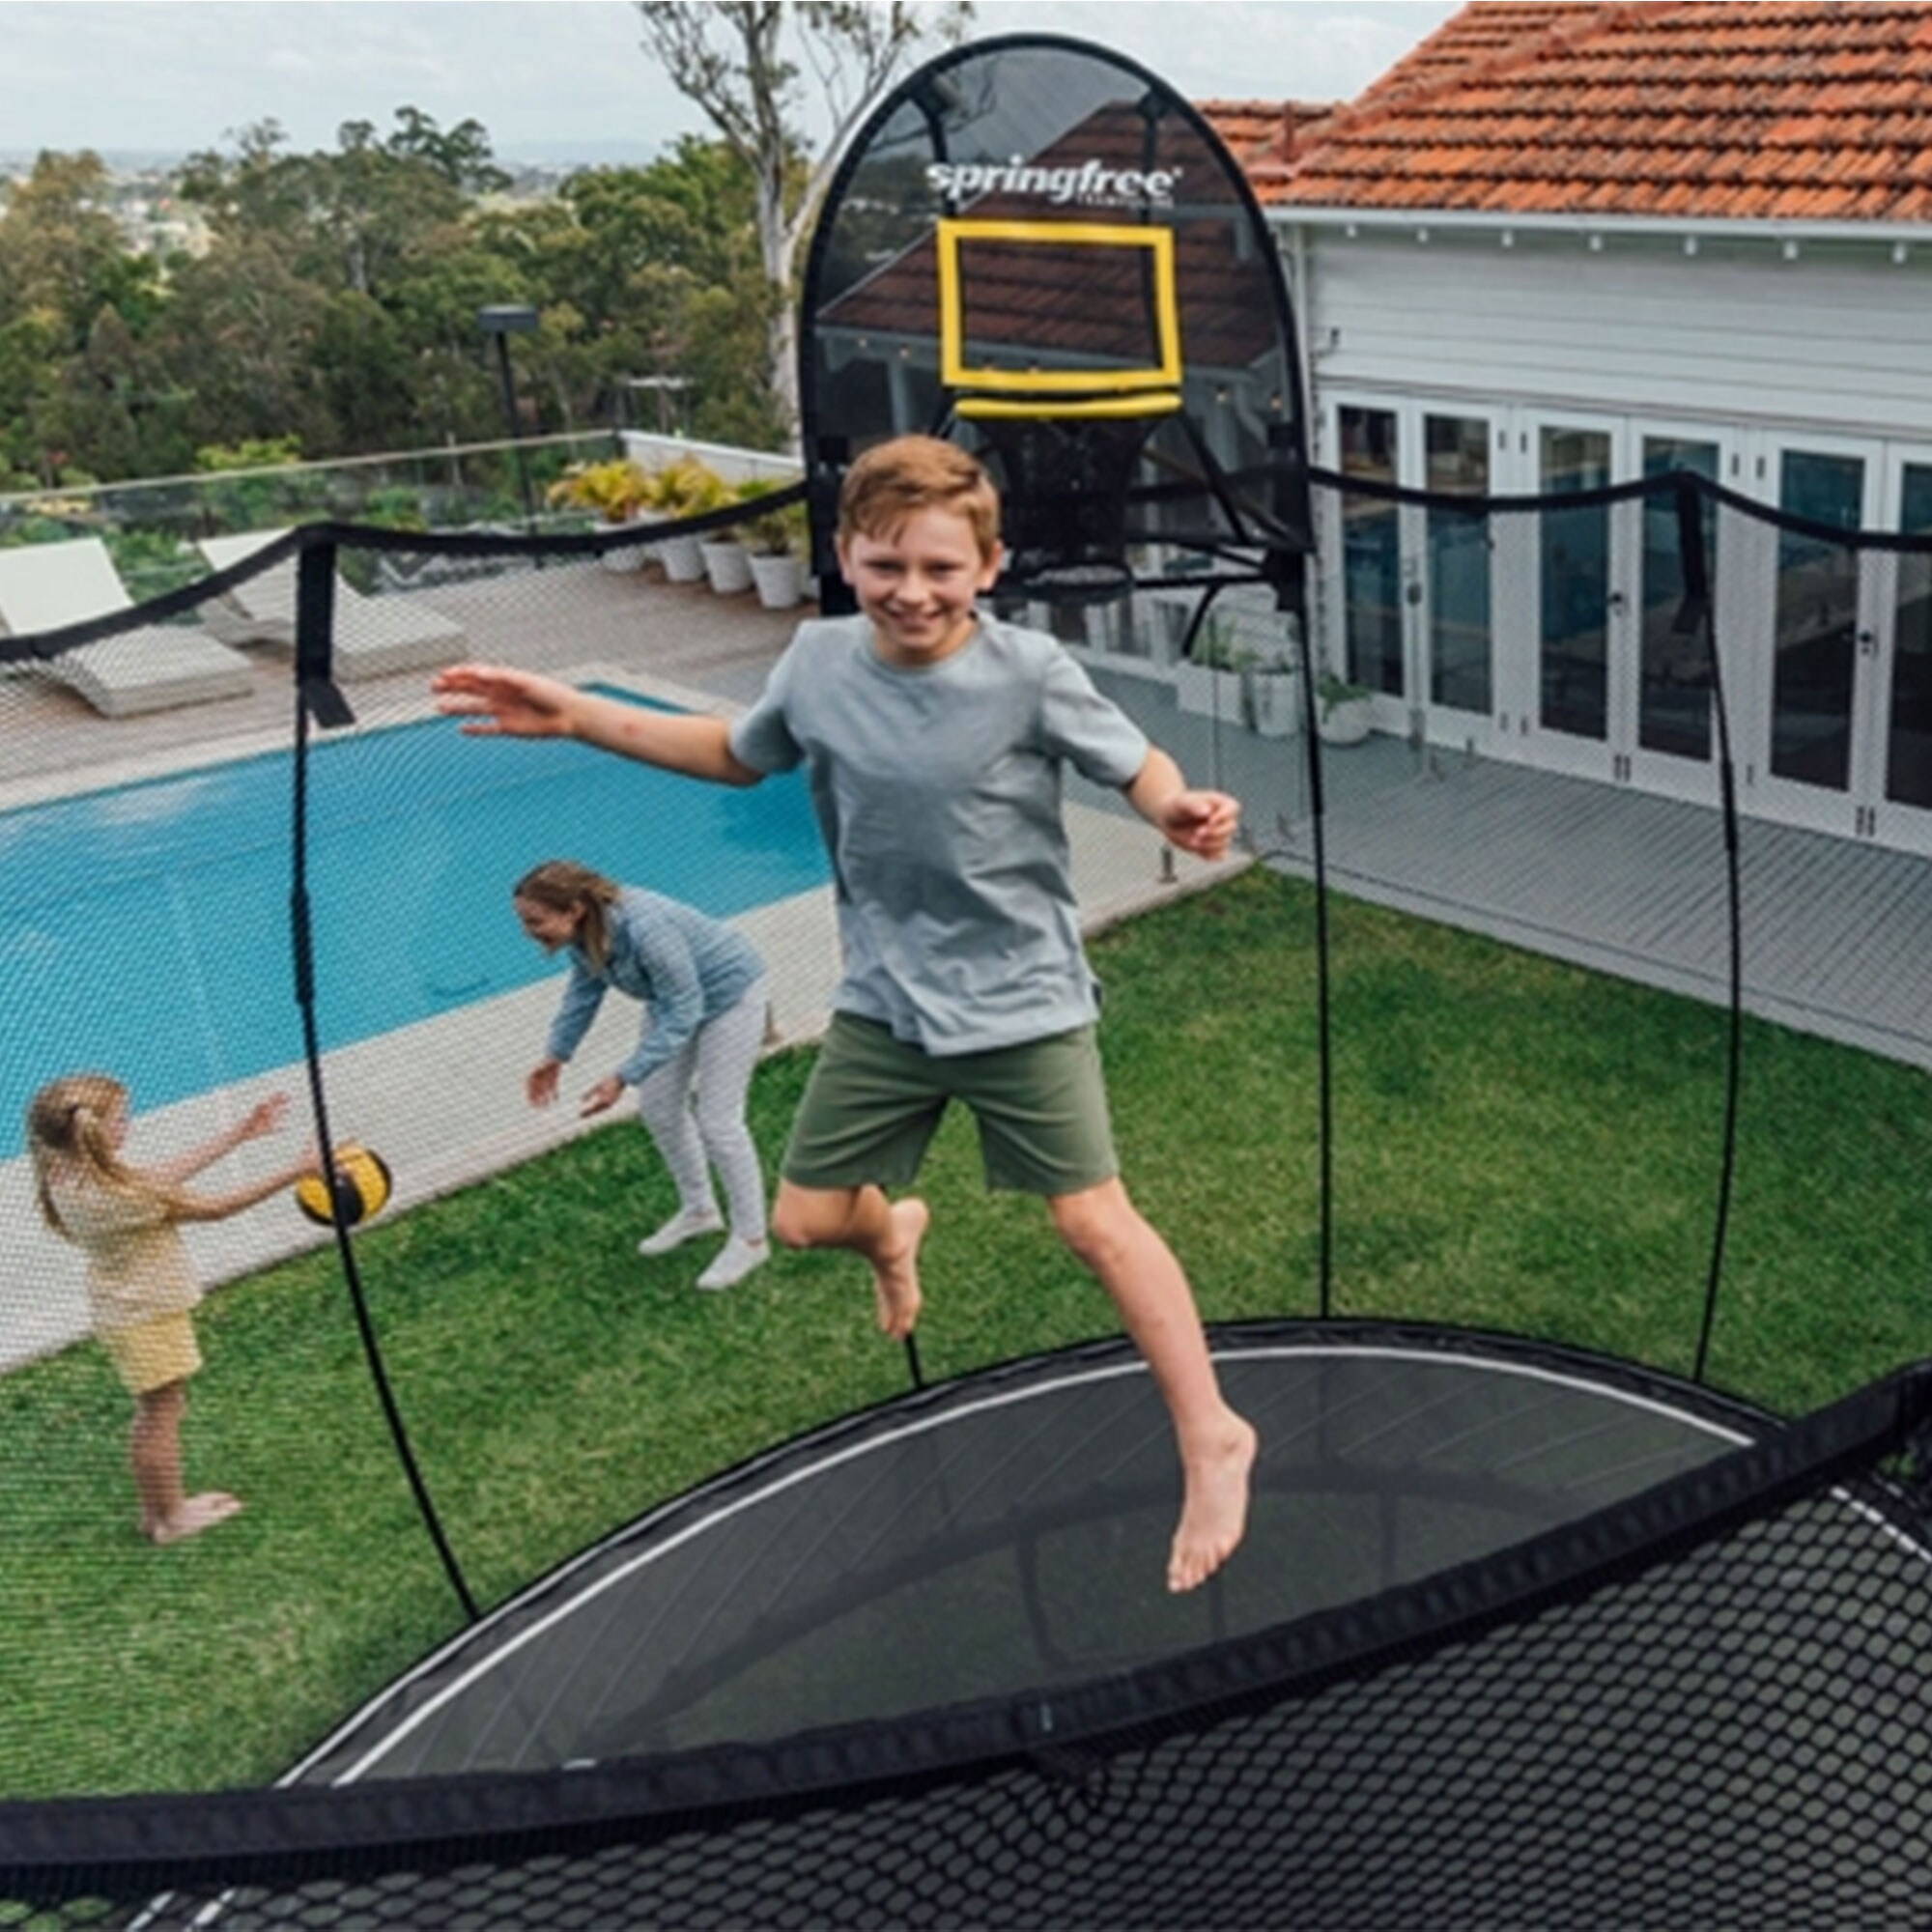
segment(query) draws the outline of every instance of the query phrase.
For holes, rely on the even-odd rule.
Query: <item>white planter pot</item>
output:
[[[634,572],[642,568],[654,553],[653,546],[641,543],[605,550],[598,554],[605,570],[619,573]],[[650,517],[640,517],[611,527],[640,530],[658,520]]]
[[[1321,714],[1319,725],[1320,736],[1324,743],[1337,746],[1358,745],[1369,736],[1372,728],[1372,699],[1364,696],[1340,701],[1328,706]]]
[[[792,555],[752,554],[749,559],[751,573],[761,607],[769,609],[787,609],[800,602],[803,594],[804,574],[802,560]]]
[[[1178,706],[1183,711],[1238,724],[1244,719],[1241,673],[1182,661],[1173,667]]]
[[[694,582],[704,577],[705,569],[699,539],[689,534],[662,538],[654,547],[668,580],[673,582]]]
[[[714,592],[720,595],[732,595],[751,589],[753,582],[750,557],[740,541],[730,540],[700,540],[703,568]]]
[[[1264,737],[1283,738],[1293,735],[1300,727],[1299,683],[1292,671],[1253,670],[1246,675],[1246,713],[1257,734]]]

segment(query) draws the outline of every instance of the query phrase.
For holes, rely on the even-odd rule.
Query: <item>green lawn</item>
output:
[[[212,1296],[186,1435],[192,1480],[238,1489],[247,1512],[197,1543],[156,1553],[134,1538],[124,1459],[126,1402],[91,1343],[0,1381],[0,1795],[203,1786],[266,1779],[357,1701],[455,1628],[458,1614],[389,1451],[332,1257],[311,1256]],[[1721,1118],[1723,1014],[1346,901],[1335,906],[1336,1311],[1459,1321],[1571,1340],[1687,1372],[1699,1321]],[[392,1374],[426,1474],[473,1589],[489,1604],[650,1503],[761,1446],[904,1386],[903,1353],[872,1333],[863,1270],[844,1257],[784,1256],[727,1296],[691,1293],[692,1256],[640,1264],[632,1243],[669,1209],[669,1189],[639,1130],[628,1122],[448,1200],[373,1225],[357,1247]],[[1209,1320],[1314,1312],[1316,1280],[1312,918],[1306,890],[1258,870],[1213,895],[1135,922],[1094,948],[1109,991],[1103,1038],[1125,1173],[1139,1203],[1186,1261]],[[1745,1120],[1731,1258],[1712,1364],[1716,1382],[1784,1409],[1810,1406],[1914,1356],[1932,1340],[1932,1085],[1922,1073],[1756,1024],[1747,1029]],[[931,1378],[1112,1329],[1104,1300],[1054,1245],[1037,1204],[983,1193],[969,1130],[951,1122],[923,1183],[934,1208],[922,1350]],[[767,1062],[754,1085],[754,1133],[775,1154],[810,1062],[798,1053]]]

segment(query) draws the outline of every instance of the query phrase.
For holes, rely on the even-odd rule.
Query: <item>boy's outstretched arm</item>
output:
[[[659,711],[584,692],[560,681],[512,668],[467,663],[445,668],[435,675],[431,687],[441,712],[472,721],[462,725],[466,734],[542,738],[563,737],[681,774],[743,787],[756,782],[762,774],[743,764],[731,753],[726,722],[713,717]]]
[[[1218,861],[1225,856],[1239,821],[1240,806],[1236,797],[1217,791],[1189,788],[1173,758],[1157,748],[1151,748],[1139,773],[1123,791],[1129,804],[1176,846],[1207,861]]]

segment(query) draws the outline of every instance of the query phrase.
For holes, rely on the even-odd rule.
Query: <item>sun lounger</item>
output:
[[[150,623],[41,662],[45,673],[72,689],[104,716],[116,718],[249,693],[253,681],[247,661],[198,628]],[[102,540],[89,537],[0,550],[0,624],[12,636],[33,635],[133,608]]]
[[[380,675],[453,662],[466,654],[466,634],[455,620],[408,597],[367,597],[337,575],[335,589],[334,657],[337,673],[346,678]],[[200,607],[203,619],[216,637],[233,645],[270,644],[292,648],[295,634],[298,565],[293,555],[245,580]],[[203,540],[198,547],[212,569],[222,571],[241,563],[282,532],[259,531]]]

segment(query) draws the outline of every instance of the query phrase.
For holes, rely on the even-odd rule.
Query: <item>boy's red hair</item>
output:
[[[921,435],[904,435],[867,448],[852,465],[841,483],[837,537],[843,543],[856,534],[888,539],[913,512],[934,506],[955,511],[967,520],[982,558],[991,559],[1000,543],[1000,497],[990,475],[972,454],[944,440]]]

